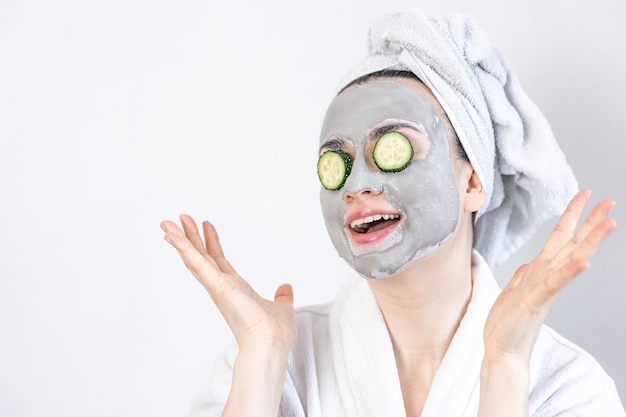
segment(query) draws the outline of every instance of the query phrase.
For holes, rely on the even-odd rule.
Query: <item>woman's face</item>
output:
[[[347,89],[333,100],[326,114],[322,128],[320,154],[328,150],[340,150],[348,154],[352,160],[352,170],[340,190],[328,190],[322,187],[320,196],[322,209],[329,235],[338,253],[362,276],[373,279],[390,277],[396,274],[412,261],[428,255],[452,235],[459,220],[459,200],[446,132],[442,121],[431,104],[414,88],[406,84],[419,85],[418,81],[395,81],[388,79],[381,79]],[[373,160],[373,149],[381,135],[390,131],[400,132],[409,139],[414,153],[410,164],[400,172],[382,172]]]

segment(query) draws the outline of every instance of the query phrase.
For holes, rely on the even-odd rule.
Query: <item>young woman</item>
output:
[[[590,258],[617,224],[608,216],[615,203],[611,199],[599,202],[576,231],[576,226],[591,191],[584,190],[574,195],[540,254],[530,264],[521,266],[504,289],[499,289],[489,269],[509,256],[545,218],[562,209],[577,185],[543,117],[521,89],[515,77],[478,27],[469,19],[457,16],[443,21],[428,20],[417,11],[384,17],[373,25],[370,35],[370,55],[356,68],[329,107],[322,127],[318,171],[322,185],[321,204],[329,235],[340,256],[361,276],[349,279],[331,304],[294,309],[291,285],[278,287],[273,301],[261,298],[225,259],[214,226],[203,222],[203,238],[192,218],[181,215],[182,230],[172,221],[161,223],[166,238],[210,295],[231,328],[237,342],[216,365],[214,375],[194,406],[193,416],[561,416],[566,415],[625,416],[612,380],[587,353],[542,324],[553,299],[564,286],[590,265]]]

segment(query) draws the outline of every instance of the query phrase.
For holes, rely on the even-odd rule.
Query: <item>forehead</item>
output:
[[[400,119],[421,124],[427,128],[436,125],[440,120],[439,115],[431,103],[435,99],[427,88],[418,80],[406,79],[378,79],[364,84],[351,87],[338,95],[331,103],[325,116],[320,139],[322,143],[331,137],[338,136],[354,141],[364,137],[370,129],[382,121],[388,119]]]

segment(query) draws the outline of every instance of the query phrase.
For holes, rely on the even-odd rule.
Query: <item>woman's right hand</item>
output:
[[[283,284],[276,290],[273,301],[260,297],[252,288],[235,270],[224,256],[217,233],[212,225],[207,222],[202,223],[204,238],[203,240],[194,221],[189,215],[180,215],[183,231],[173,221],[165,220],[160,224],[165,233],[164,239],[176,249],[186,266],[207,291],[230,327],[238,344],[240,352],[250,350],[272,352],[282,354],[285,359],[297,335],[291,285]]]

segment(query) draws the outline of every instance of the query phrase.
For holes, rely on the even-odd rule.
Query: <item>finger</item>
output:
[[[173,222],[168,222],[172,224],[165,224],[166,233],[164,239],[176,249],[186,266],[196,278],[207,290],[213,298],[220,288],[220,282],[224,280],[220,275],[220,271],[204,256],[199,252],[196,249],[187,237],[176,232],[172,227]]]
[[[241,317],[246,317],[253,314],[245,311],[247,305],[249,310],[249,296],[245,294],[240,286],[223,273],[214,265],[210,262],[210,258],[204,256],[198,252],[186,236],[172,233],[166,233],[165,240],[176,248],[184,263],[194,276],[206,290],[236,336],[236,322],[241,321]]]
[[[162,230],[166,233],[165,238],[166,241],[176,248],[171,242],[169,237],[175,236],[189,240],[183,231],[179,228],[177,224],[170,220],[162,221],[160,225]],[[215,268],[218,269],[217,265],[205,252],[200,254]]]
[[[584,207],[591,194],[590,190],[586,189],[581,191],[572,199],[550,235],[540,254],[546,258],[551,258],[557,254],[561,249],[574,235],[574,231],[582,213]]]
[[[517,287],[529,265],[528,264],[524,264],[517,269],[514,274],[510,281],[507,284],[503,290],[503,292],[514,288]]]
[[[603,200],[594,207],[574,236],[567,243],[555,256],[553,262],[555,264],[562,264],[564,259],[569,258],[571,261],[573,252],[580,246],[587,246],[597,239],[595,238],[588,242],[587,239],[597,225],[606,220],[610,212],[615,207],[615,201],[611,200]],[[595,249],[591,254],[595,253]]]
[[[579,259],[591,260],[599,248],[601,244],[617,226],[615,219],[605,219],[594,226],[590,233],[582,240],[570,254],[561,261],[560,267],[569,262]]]
[[[184,236],[184,232],[179,228],[177,224],[172,221],[168,220],[163,220],[160,224],[161,229],[166,233],[176,234],[180,236]]]
[[[605,219],[598,224],[593,229],[588,235],[569,256],[562,260],[560,265],[553,269],[553,273],[547,276],[543,288],[538,290],[536,300],[537,303],[544,303],[551,299],[579,274],[589,268],[591,263],[590,261],[600,245],[615,228],[618,224],[612,219]]]
[[[581,226],[576,234],[577,240],[581,241],[592,231],[596,224],[607,218],[612,209],[615,207],[616,203],[614,200],[608,199],[602,201],[595,205]]]
[[[523,290],[522,305],[525,311],[531,314],[547,314],[550,306],[557,294],[580,273],[589,267],[589,261],[584,259],[579,259],[567,263],[557,270],[554,270],[540,281]]]
[[[209,221],[203,221],[202,225],[204,234],[206,247],[211,260],[215,262],[218,268],[222,271],[230,275],[233,282],[239,286],[246,295],[253,297],[259,297],[255,290],[251,287],[249,283],[239,276],[234,268],[225,257],[221,245],[219,241],[219,237],[214,226]]]
[[[590,261],[587,259],[576,259],[566,263],[560,268],[546,278],[544,285],[543,302],[553,299],[557,294],[561,290],[578,275],[590,267]]]
[[[552,272],[548,274],[541,284],[534,286],[527,300],[527,305],[533,309],[544,309],[562,289],[581,273],[590,267],[590,261],[600,245],[615,228],[618,224],[612,219],[604,219],[593,228],[582,242],[577,246],[575,250],[561,260],[560,264],[555,265],[550,268]]]
[[[185,234],[197,251],[202,254],[207,253],[201,236],[195,222],[192,217],[186,214],[180,214],[180,220]]]
[[[290,284],[282,284],[275,292],[274,300],[279,303],[287,303],[293,306],[293,290]]]
[[[213,225],[209,221],[204,221],[202,225],[205,238],[205,242],[208,254],[216,263],[222,271],[231,274],[236,274],[235,270],[230,263],[225,257],[221,245],[219,241],[219,237]]]

